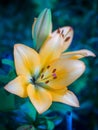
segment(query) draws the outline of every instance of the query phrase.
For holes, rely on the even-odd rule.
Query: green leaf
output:
[[[8,76],[10,80],[14,79],[16,77],[16,73],[14,69],[13,69],[9,71]]]
[[[55,126],[53,122],[49,120],[47,120],[47,130],[53,130]]]
[[[25,112],[23,113],[26,113],[34,122],[36,119],[36,114],[37,114],[36,110],[32,104],[28,101],[19,108],[23,111]]]
[[[70,86],[69,85],[70,90],[71,90],[78,94],[80,91],[84,89],[87,83],[88,79],[88,77],[86,76],[83,77],[83,76],[77,80]]]
[[[9,79],[9,77],[5,75],[4,77],[4,75],[0,75],[0,84],[4,84],[8,83]]]
[[[2,59],[2,64],[5,64],[11,66],[13,69],[14,67],[14,62],[12,60],[6,59]]]
[[[28,125],[24,125],[19,127],[15,130],[35,130],[34,126]]]
[[[15,98],[13,94],[8,94],[10,95],[6,94],[6,93],[4,89],[2,88],[0,88],[0,111],[4,111],[2,112],[11,110],[15,109]]]
[[[9,70],[11,71],[6,75],[0,75],[0,85],[1,83],[5,84],[14,79],[16,76],[15,70],[11,69],[13,70]]]

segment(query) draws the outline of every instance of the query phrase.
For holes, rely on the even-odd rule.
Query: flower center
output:
[[[57,69],[52,67],[49,65],[48,66],[42,69],[40,74],[38,78],[32,77],[31,81],[32,83],[32,84],[44,87],[44,86],[48,86],[51,81],[57,79]]]

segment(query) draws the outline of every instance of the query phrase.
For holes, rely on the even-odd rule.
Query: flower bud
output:
[[[44,42],[51,32],[52,30],[51,14],[51,11],[48,9],[44,9],[38,17],[39,18],[35,18],[33,25],[32,32],[32,34],[35,44],[36,47],[34,48],[38,51],[40,49]]]

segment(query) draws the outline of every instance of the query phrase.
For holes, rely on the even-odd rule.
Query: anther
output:
[[[56,70],[57,69],[53,69],[52,73],[54,73]]]
[[[63,34],[64,30],[63,29],[61,33]]]
[[[45,84],[49,83],[49,81],[48,79],[45,83],[47,83]]]
[[[41,76],[41,79],[43,79],[44,75],[43,73]]]
[[[64,40],[65,42],[69,41],[70,37],[68,37]]]
[[[54,77],[52,78],[55,79],[58,77],[56,76]]]
[[[48,69],[51,67],[48,65],[47,68]]]
[[[60,33],[60,29],[59,30],[58,28],[57,33]]]
[[[63,39],[64,38],[64,34],[62,34]]]
[[[41,71],[43,72],[44,68],[43,67]]]

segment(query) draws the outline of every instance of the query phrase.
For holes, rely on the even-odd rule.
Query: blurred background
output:
[[[98,61],[97,57],[98,53],[98,5],[97,0],[89,1],[91,0],[31,0],[0,0],[0,130],[16,130],[19,126],[24,126],[18,129],[21,130],[29,130],[33,129],[46,130],[98,130]],[[77,96],[80,102],[80,108],[73,108],[63,104],[54,103],[47,112],[41,115],[37,115],[33,107],[31,112],[29,109],[31,107],[27,100],[22,99],[14,95],[7,92],[3,89],[4,85],[14,78],[16,75],[14,68],[13,59],[13,47],[15,43],[22,43],[31,47],[33,47],[32,30],[32,25],[34,18],[38,16],[39,14],[44,8],[50,8],[52,12],[53,30],[63,26],[71,26],[74,30],[74,37],[72,43],[70,47],[67,51],[73,51],[85,48],[93,51],[96,55],[95,59],[91,57],[83,59],[87,67],[85,73],[75,82],[68,88],[73,91]],[[29,116],[33,113],[33,119]]]

